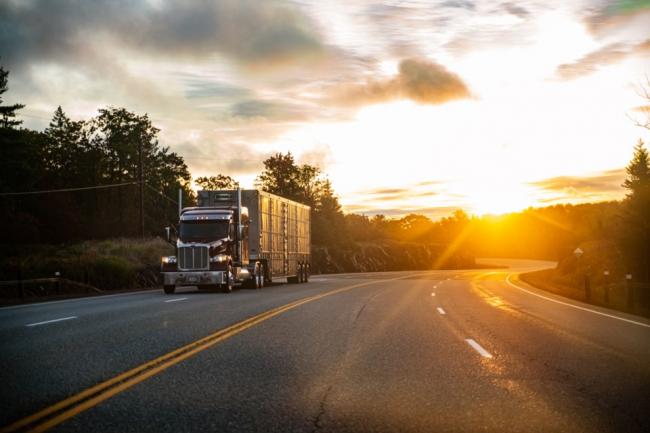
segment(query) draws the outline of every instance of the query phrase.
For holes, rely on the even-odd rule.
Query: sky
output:
[[[59,104],[72,119],[88,119],[108,105],[148,114],[160,131],[160,143],[184,157],[194,177],[223,173],[237,178],[244,187],[252,187],[266,157],[290,150],[298,162],[316,165],[329,177],[345,211],[398,217],[415,211],[436,219],[461,208],[471,214],[502,213],[535,206],[608,200],[624,198],[624,169],[638,140],[650,141],[649,132],[635,125],[650,102],[640,95],[650,83],[650,0],[588,1],[417,1],[221,0],[217,1],[125,0],[5,0],[0,3],[0,64],[10,71],[6,103],[21,102],[28,106],[20,112],[25,127],[44,130]]]

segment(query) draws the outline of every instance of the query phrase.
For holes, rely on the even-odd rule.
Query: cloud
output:
[[[448,0],[443,2],[439,5],[442,7],[457,8],[461,9],[474,10],[476,6],[473,2],[466,0]]]
[[[620,169],[610,170],[594,176],[579,177],[569,176],[561,176],[530,183],[530,185],[545,190],[555,192],[561,192],[569,196],[596,196],[614,192],[624,193],[624,191],[621,186],[625,178],[626,174],[625,169]]]
[[[598,36],[615,32],[621,29],[630,29],[634,27],[647,28],[647,20],[650,16],[650,5],[647,1],[641,0],[623,1],[620,0],[616,1],[601,1],[599,6],[589,9],[583,20],[590,32]]]
[[[617,63],[633,55],[647,55],[650,51],[650,39],[634,45],[619,43],[610,44],[588,54],[572,63],[560,64],[556,70],[556,74],[560,79],[567,80],[575,79],[595,72],[605,66]]]
[[[299,59],[306,55],[322,53],[324,49],[313,23],[297,9],[291,9],[276,1],[230,0],[215,1],[203,0],[188,2],[166,2],[156,7],[149,1],[115,0],[35,0],[30,2],[0,2],[0,11],[0,51],[9,66],[18,69],[33,61],[69,62],[86,57],[89,51],[102,51],[106,44],[137,50],[140,55],[195,59],[217,54],[225,55],[242,63],[252,65]]]
[[[231,107],[230,112],[230,116],[248,119],[255,118],[260,118],[269,120],[284,121],[298,121],[307,120],[309,116],[305,107],[300,105],[286,103],[278,101],[272,101],[257,99],[249,99],[238,102]]]
[[[529,11],[520,5],[513,3],[507,2],[502,4],[502,8],[507,12],[522,19],[528,17],[529,13]]]
[[[346,104],[360,105],[371,104],[400,99],[409,99],[424,104],[440,104],[454,100],[470,97],[470,93],[466,85],[458,75],[447,70],[444,66],[427,60],[415,59],[408,59],[400,62],[398,74],[394,77],[389,79],[369,81],[362,85],[349,85],[339,92],[337,99]]]
[[[224,83],[198,79],[187,79],[185,82],[185,97],[191,99],[212,98],[217,97],[223,99],[234,99],[246,97],[250,97],[250,90],[245,88]]]

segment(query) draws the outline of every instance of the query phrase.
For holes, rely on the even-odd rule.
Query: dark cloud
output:
[[[456,8],[457,8],[469,10],[474,10],[476,5],[472,2],[467,0],[446,0],[448,1],[444,1],[439,5],[443,7]]]
[[[528,17],[529,13],[529,11],[520,5],[518,4],[508,2],[502,4],[502,8],[507,12],[522,19]]]
[[[621,185],[626,177],[625,169],[616,169],[603,172],[601,175],[584,177],[562,176],[546,179],[531,183],[531,185],[545,190],[557,192],[563,192],[569,195],[591,195],[600,193],[623,192]]]
[[[650,50],[650,39],[639,44],[633,45],[618,43],[610,44],[588,54],[572,63],[562,64],[557,67],[556,74],[560,79],[569,80],[590,74],[605,66],[617,63],[632,55],[646,55]]]
[[[246,64],[279,62],[321,52],[323,47],[312,23],[296,9],[290,9],[275,1],[231,0],[214,1],[170,2],[156,8],[144,0],[35,0],[21,3],[0,1],[0,51],[9,67],[18,69],[34,61],[65,62],[82,60],[91,51],[101,51],[107,42],[123,47],[136,49],[141,55],[151,55],[198,58],[221,53]]]
[[[413,59],[407,59],[400,62],[398,75],[390,79],[370,81],[363,85],[349,85],[338,91],[338,99],[347,104],[361,105],[385,102],[390,100],[407,99],[426,104],[440,104],[454,100],[470,97],[470,93],[466,85],[460,77],[454,73],[447,70],[444,66],[427,60]]]

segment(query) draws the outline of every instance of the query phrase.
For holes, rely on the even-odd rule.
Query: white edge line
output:
[[[526,289],[522,287],[517,285],[510,281],[512,274],[508,274],[506,278],[506,282],[510,285],[518,289],[527,293],[546,300],[560,304],[566,306],[595,314],[614,319],[634,324],[645,327],[650,328],[650,324],[648,324],[628,319],[618,316],[610,314],[605,313],[595,310],[565,302],[542,295]]]
[[[71,316],[67,317],[56,319],[45,321],[33,323],[25,325],[26,327],[30,327],[42,325],[52,323],[70,320],[75,319],[78,317],[76,316]]]
[[[483,357],[488,358],[492,358],[493,356],[475,341],[476,340],[470,339],[466,339],[465,341]]]
[[[38,302],[34,302],[23,304],[6,306],[0,307],[0,311],[5,310],[20,309],[32,307],[43,306],[54,304],[76,302],[95,300],[123,296],[128,296],[151,292],[161,291],[159,289],[148,289],[144,290],[140,290],[132,292],[128,292],[104,295],[102,294],[72,298],[50,301]]]
[[[189,298],[185,297],[183,298],[177,298],[164,301],[165,303],[169,303],[174,302],[186,300]]]
[[[442,315],[445,315],[446,313],[444,309],[440,307],[437,307],[437,311]]]

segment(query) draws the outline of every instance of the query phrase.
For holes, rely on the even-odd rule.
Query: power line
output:
[[[172,199],[166,195],[162,192],[153,187],[152,186],[145,182],[144,185],[146,186],[154,192],[155,192],[167,200],[177,205],[178,205],[178,202],[177,201]]]
[[[130,182],[115,184],[103,185],[86,187],[46,190],[34,191],[18,192],[0,193],[0,196],[13,196],[30,195],[51,193],[70,192],[86,190],[90,190],[111,188],[137,184],[140,182],[134,181]]]

